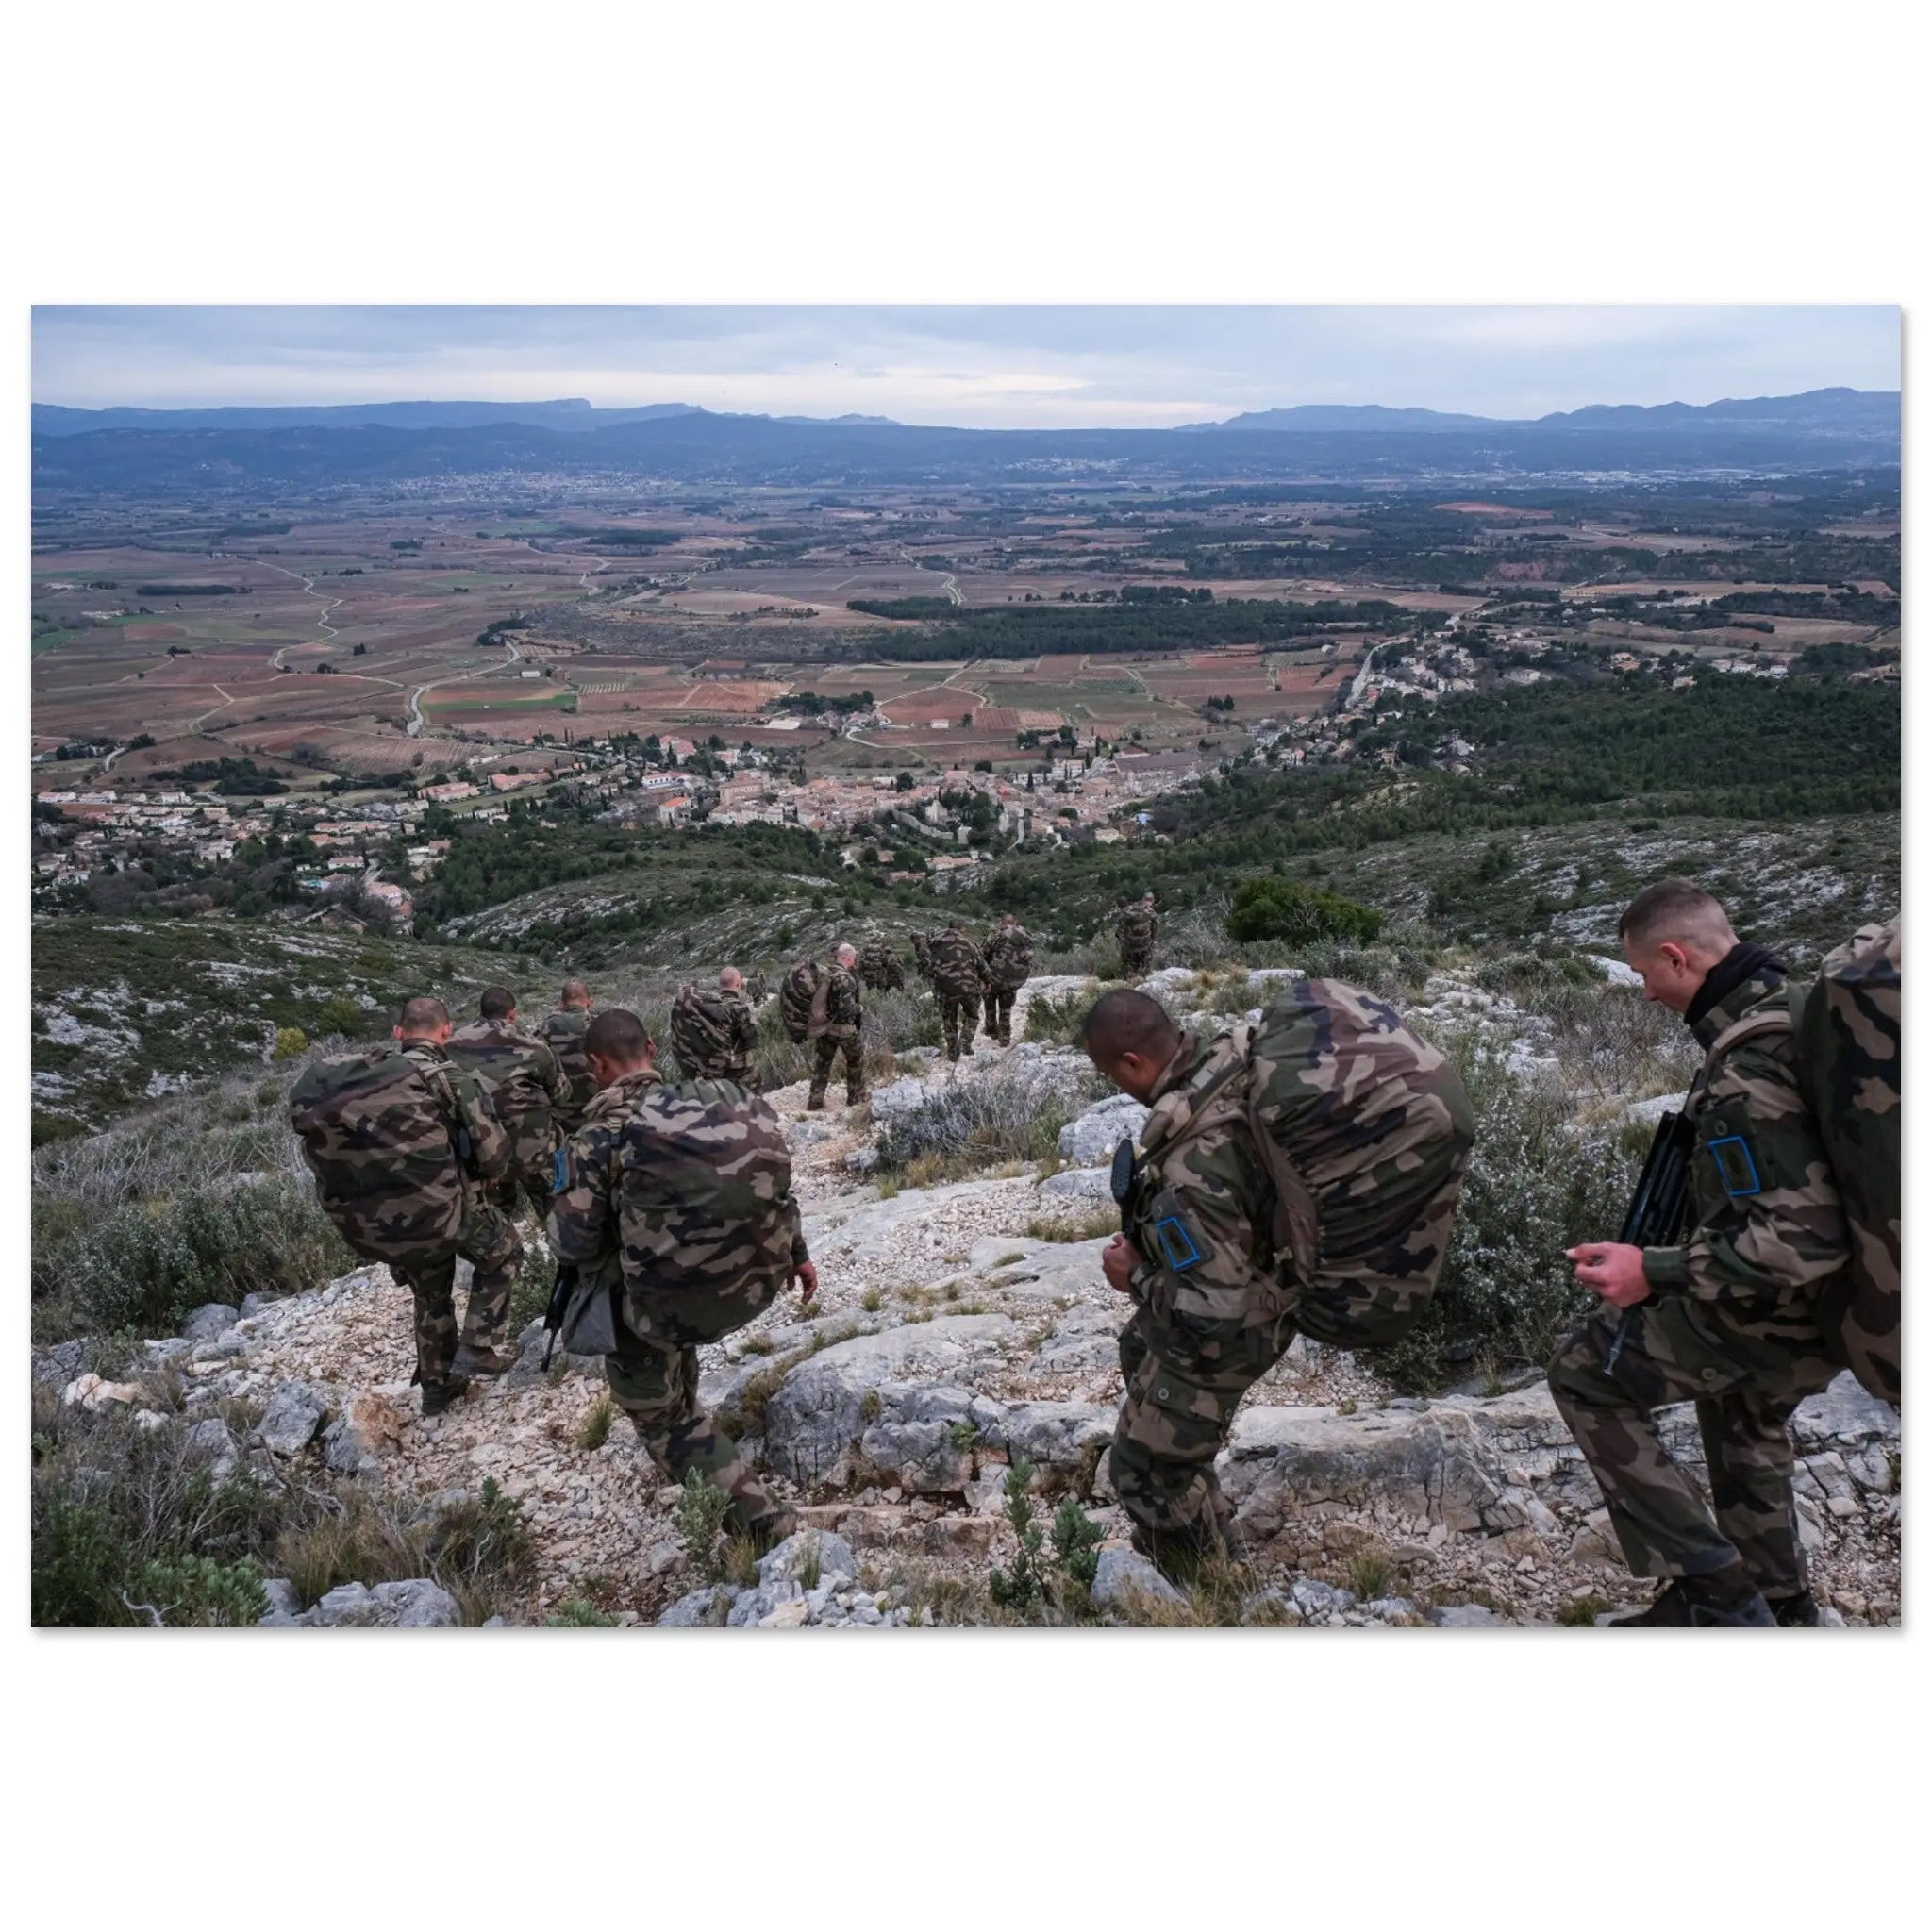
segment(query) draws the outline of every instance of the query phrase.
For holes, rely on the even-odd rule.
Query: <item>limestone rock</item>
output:
[[[1103,1455],[1114,1433],[1118,1414],[1114,1406],[1068,1401],[1028,1401],[1007,1406],[1001,1427],[1009,1462],[1023,1456],[1039,1467],[1066,1471],[1091,1470]]]
[[[1462,1628],[1500,1627],[1507,1622],[1493,1610],[1475,1603],[1435,1607],[1424,1613],[1425,1621],[1436,1627]]]
[[[133,1382],[109,1382],[91,1372],[80,1375],[61,1389],[59,1400],[63,1407],[77,1405],[90,1411],[98,1412],[110,1405],[134,1406],[146,1394],[141,1385]]]
[[[1110,1161],[1120,1139],[1138,1137],[1150,1110],[1128,1095],[1121,1094],[1097,1103],[1062,1127],[1057,1143],[1061,1158],[1077,1167],[1094,1167]]]
[[[1156,1603],[1178,1605],[1186,1603],[1183,1593],[1158,1570],[1149,1559],[1131,1549],[1110,1548],[1100,1551],[1097,1570],[1091,1592],[1092,1602],[1098,1607],[1125,1607],[1136,1595]]]
[[[36,1346],[32,1351],[32,1379],[34,1386],[60,1389],[78,1378],[84,1373],[87,1342],[82,1337],[43,1348]]]
[[[351,1396],[343,1411],[325,1430],[323,1441],[325,1460],[329,1469],[347,1475],[374,1474],[380,1470],[385,1455],[396,1452],[405,1418],[386,1398],[371,1392]]]
[[[241,1318],[241,1309],[235,1306],[217,1303],[200,1305],[191,1312],[179,1330],[180,1337],[191,1342],[213,1341]]]
[[[832,1584],[849,1583],[857,1577],[858,1565],[851,1546],[843,1537],[830,1530],[803,1529],[783,1540],[760,1559],[758,1572],[761,1587],[784,1581],[802,1584],[815,1560],[818,1575],[814,1590]]]
[[[279,1457],[294,1457],[307,1447],[320,1430],[330,1407],[326,1391],[309,1382],[299,1380],[282,1383],[275,1391],[255,1434],[264,1446]]]
[[[729,1585],[708,1585],[682,1596],[657,1618],[657,1626],[672,1628],[723,1627],[730,1611],[741,1593],[737,1588]]]
[[[211,1417],[195,1424],[187,1432],[185,1441],[192,1453],[207,1459],[211,1476],[216,1483],[225,1482],[233,1476],[239,1465],[240,1449],[225,1422],[218,1417]]]
[[[459,1607],[449,1592],[430,1578],[380,1583],[372,1588],[359,1583],[346,1583],[331,1591],[294,1622],[303,1627],[383,1627],[388,1628],[451,1627],[460,1624]]]
[[[1042,1202],[1059,1206],[1084,1208],[1110,1208],[1114,1205],[1111,1191],[1109,1171],[1103,1167],[1074,1167],[1049,1175],[1041,1182],[1040,1192]]]

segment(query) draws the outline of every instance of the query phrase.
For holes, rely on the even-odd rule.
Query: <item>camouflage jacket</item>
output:
[[[450,1107],[448,1122],[458,1166],[468,1182],[491,1186],[507,1177],[512,1167],[513,1141],[498,1117],[489,1092],[475,1075],[453,1060],[443,1048],[428,1041],[407,1041],[400,1050],[425,1073],[425,1084],[440,1096],[447,1094]]]
[[[744,991],[746,995],[755,1007],[763,1003],[769,995],[768,976],[762,969],[758,969],[745,980]]]
[[[1271,1229],[1274,1193],[1254,1147],[1243,1104],[1244,1076],[1225,1066],[1240,1052],[1227,1035],[1207,1041],[1189,1032],[1159,1078],[1141,1134],[1135,1185],[1124,1208],[1124,1230],[1140,1257],[1130,1276],[1131,1292],[1174,1352],[1210,1364],[1227,1351],[1244,1327],[1274,1324],[1290,1308],[1290,1299],[1277,1283]],[[1210,1081],[1214,1089],[1202,1103],[1196,1097]]]
[[[909,938],[914,956],[916,972],[921,978],[930,982],[933,977],[930,936],[914,932]]]
[[[568,1135],[580,1123],[591,1101],[598,1090],[585,1052],[584,1040],[592,1015],[585,1008],[560,1008],[544,1016],[537,1031],[554,1056],[567,1088],[567,1097],[555,1105],[559,1126]]]
[[[569,1102],[570,1091],[553,1051],[539,1039],[498,1021],[478,1019],[454,1032],[446,1049],[452,1061],[478,1076],[491,1095],[496,1114],[518,1143],[550,1141],[555,1108]]]
[[[835,961],[827,970],[826,980],[824,1036],[837,1039],[853,1039],[858,1036],[862,1017],[860,984],[856,974]]]
[[[757,1024],[750,1001],[742,990],[708,990],[687,985],[681,988],[673,1007],[671,1020],[672,1046],[685,1078],[710,1077],[743,1081],[749,1077],[751,1058],[757,1042]]]
[[[903,965],[883,942],[871,941],[861,949],[857,970],[859,979],[866,988],[882,991],[903,987],[905,980]]]
[[[617,1183],[616,1155],[624,1125],[635,1111],[643,1093],[660,1079],[656,1068],[643,1068],[593,1093],[581,1123],[565,1143],[566,1188],[553,1196],[547,1233],[558,1262],[575,1264],[584,1276],[601,1275],[614,1283],[621,1272],[620,1245],[614,1202]]]
[[[585,1276],[617,1282],[625,1278],[621,1203],[625,1133],[661,1084],[654,1069],[641,1069],[604,1090],[594,1098],[582,1126],[567,1144],[568,1186],[553,1199],[547,1231],[558,1261],[576,1265]],[[718,1280],[717,1298],[728,1301],[739,1285],[729,1275],[767,1276],[781,1263],[794,1270],[809,1259],[796,1199],[788,1191],[780,1201],[766,1203],[764,1238],[757,1241],[728,1241],[717,1257],[726,1265]],[[777,1122],[766,1104],[729,1083],[701,1082],[665,1089],[663,1097],[675,1105],[685,1099],[732,1095],[738,1108],[749,1107],[782,1151]],[[626,1286],[626,1320],[641,1333],[653,1324]],[[721,1195],[729,1194],[727,1169],[737,1149],[721,1148]],[[715,1236],[713,1225],[701,1231]]]
[[[1123,947],[1135,951],[1145,951],[1151,948],[1158,938],[1158,915],[1135,902],[1120,910],[1115,923],[1115,931],[1118,941]]]
[[[1757,1034],[1727,1051],[1709,1076],[1694,1084],[1688,1110],[1696,1127],[1688,1191],[1693,1228],[1684,1244],[1643,1250],[1643,1273],[1654,1289],[1680,1291],[1733,1319],[1773,1314],[1802,1319],[1846,1267],[1850,1250],[1840,1197],[1822,1141],[1798,1088],[1793,1034],[1788,1028]],[[1728,992],[1691,1029],[1707,1051],[1725,1030],[1755,1016],[1789,1013],[1789,997],[1778,974],[1759,972]]]
[[[982,949],[985,967],[991,985],[1003,991],[1015,991],[1025,982],[1033,966],[1033,946],[1030,935],[1021,926],[993,926]]]
[[[929,940],[930,976],[938,991],[958,998],[975,998],[985,982],[986,971],[981,955],[971,940],[955,926],[949,926]]]

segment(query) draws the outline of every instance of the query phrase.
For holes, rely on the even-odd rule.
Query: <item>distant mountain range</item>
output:
[[[43,489],[214,489],[362,484],[491,473],[639,475],[677,481],[839,487],[1007,481],[1276,479],[1377,484],[1410,478],[1499,475],[1767,474],[1895,465],[1900,461],[1900,393],[1825,389],[1796,395],[1690,405],[1596,406],[1522,422],[1379,406],[1307,405],[1174,429],[989,430],[908,425],[867,415],[824,419],[718,413],[678,403],[607,411],[579,399],[530,403],[429,402],[276,408],[82,410],[34,405],[33,475]]]

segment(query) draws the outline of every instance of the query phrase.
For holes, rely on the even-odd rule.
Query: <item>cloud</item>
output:
[[[449,398],[528,400],[578,394],[605,407],[683,400],[717,408],[807,414],[870,413],[996,427],[1176,424],[1301,402],[1374,402],[1521,417],[1596,402],[1692,401],[1830,386],[1896,388],[1900,370],[1899,311],[1890,308],[1668,306],[1008,306],[995,307],[424,307],[41,308],[33,318],[34,398],[92,408],[119,403],[156,407]]]

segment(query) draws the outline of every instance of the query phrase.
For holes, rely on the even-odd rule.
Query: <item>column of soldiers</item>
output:
[[[470,1380],[504,1373],[510,1291],[524,1250],[513,1217],[525,1203],[546,1220],[550,1246],[585,1291],[610,1296],[608,1383],[652,1457],[673,1479],[698,1469],[727,1492],[735,1526],[766,1542],[793,1524],[698,1400],[696,1347],[759,1313],[788,1282],[816,1291],[777,1119],[751,1083],[752,1004],[736,969],[724,969],[715,992],[683,989],[671,1024],[681,1081],[666,1084],[645,1026],[623,1008],[591,1016],[589,991],[574,981],[534,1034],[520,1028],[513,994],[489,988],[477,1020],[455,1033],[441,1001],[409,1000],[385,1054],[312,1069],[296,1091],[298,1123],[329,1210],[358,1252],[389,1261],[411,1291],[424,1413],[445,1409]],[[1595,1241],[1568,1251],[1578,1282],[1601,1302],[1552,1358],[1548,1382],[1599,1486],[1629,1567],[1663,1586],[1624,1625],[1766,1626],[1817,1624],[1793,1504],[1790,1413],[1869,1342],[1844,1314],[1853,1234],[1797,1071],[1781,961],[1738,938],[1716,899],[1674,880],[1638,895],[1619,930],[1646,996],[1679,1011],[1707,1056],[1687,1107],[1697,1139],[1682,1238],[1652,1248]],[[1214,1468],[1242,1394],[1299,1332],[1296,1283],[1277,1229],[1283,1201],[1231,1077],[1225,1041],[1201,1041],[1145,994],[1122,987],[1103,995],[1084,1021],[1081,1041],[1098,1071],[1153,1109],[1138,1147],[1123,1228],[1101,1259],[1106,1280],[1134,1305],[1120,1343],[1126,1391],[1108,1467],[1137,1545],[1183,1581],[1208,1557],[1241,1554]],[[991,1036],[1004,1045],[1032,943],[1009,914],[979,948],[955,924],[911,941],[918,970],[939,998],[949,1060],[970,1053],[983,995]],[[842,1055],[849,1103],[863,1097],[859,998],[884,968],[847,943],[822,979],[809,1107],[819,1107]],[[406,1127],[371,1141],[357,1121],[413,1119],[394,1098],[407,1086],[459,1169],[459,1187],[433,1226],[412,1212],[418,1149]],[[1885,1116],[1892,1167],[1897,1161],[1896,1007],[1888,1067],[1869,1027],[1829,1106]],[[715,1173],[680,1195],[676,1213],[627,1218],[675,1149],[718,1149]],[[1693,1400],[1709,1470],[1710,1502],[1662,1446],[1655,1411]],[[1157,930],[1150,896],[1121,914],[1123,964],[1144,969]],[[475,1270],[458,1338],[452,1291],[459,1256]],[[763,1158],[771,1184],[750,1190],[732,1178],[747,1158]],[[661,1288],[681,1265],[699,1285],[680,1299]],[[1895,1309],[1897,1190],[1893,1174],[1890,1225]]]

